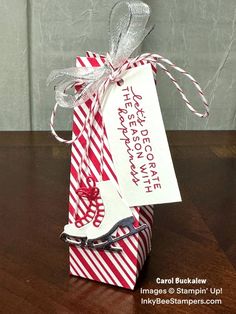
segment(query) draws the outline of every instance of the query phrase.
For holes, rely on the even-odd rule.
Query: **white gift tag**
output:
[[[137,206],[162,203],[179,202],[181,198],[167,140],[161,113],[153,76],[150,64],[146,64],[126,71],[123,77],[124,82],[121,87],[116,84],[112,84],[105,96],[103,105],[104,107],[103,115],[110,148],[112,155],[119,184],[122,195],[129,206]]]

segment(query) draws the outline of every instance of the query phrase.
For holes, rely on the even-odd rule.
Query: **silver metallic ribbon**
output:
[[[143,40],[151,30],[153,28],[147,25],[150,15],[150,9],[148,5],[138,0],[130,0],[128,1],[122,1],[115,4],[111,11],[109,20],[110,30],[110,37],[109,52],[106,56],[106,61],[104,65],[98,68],[86,67],[75,67],[52,71],[48,78],[47,83],[56,82],[55,89],[55,99],[59,106],[69,108],[73,108],[81,104],[90,98],[108,78],[113,82],[118,80],[116,70],[122,66],[128,59],[136,48],[140,45]],[[81,86],[79,93],[72,95],[66,92],[72,89],[77,83]]]

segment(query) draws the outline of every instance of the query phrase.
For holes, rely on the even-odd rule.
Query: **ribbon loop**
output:
[[[150,10],[149,6],[141,1],[134,0],[132,1],[120,1],[116,3],[113,7],[111,11],[109,20],[110,32],[110,54],[113,66],[116,68],[120,67],[131,55],[134,50],[141,44],[144,39],[152,29],[152,27],[146,27],[147,23],[150,17]]]

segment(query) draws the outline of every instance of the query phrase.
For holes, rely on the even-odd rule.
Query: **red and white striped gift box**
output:
[[[151,206],[131,207],[137,225],[142,224],[146,224],[147,228],[140,232],[126,238],[118,242],[121,252],[95,250],[71,245],[69,250],[70,254],[70,273],[73,275],[129,289],[134,289],[139,273],[147,257],[151,250],[151,243],[153,216],[153,207]],[[101,162],[101,149],[103,149],[103,180],[111,180],[117,184],[117,180],[111,154],[109,148],[107,137],[102,131],[102,122],[101,113],[97,112],[92,128],[92,135],[88,152],[88,158],[84,160],[83,155],[86,141],[87,129],[83,130],[83,135],[73,143],[71,153],[70,191],[69,202],[69,222],[72,223],[79,220],[83,223],[89,219],[89,207],[85,200],[79,198],[77,192],[79,187],[78,176],[80,183],[86,185],[86,169],[88,169],[96,181],[99,181]],[[83,104],[85,105],[75,107],[73,119],[73,137],[79,134],[83,127],[84,122],[90,110],[92,99]],[[104,57],[91,53],[87,53],[87,57],[77,57],[76,62],[76,66],[81,67],[98,67],[104,64]],[[117,236],[125,234],[128,229],[121,227],[117,231]],[[103,134],[103,145],[101,145],[101,134]],[[154,74],[156,73],[156,68],[152,66]]]

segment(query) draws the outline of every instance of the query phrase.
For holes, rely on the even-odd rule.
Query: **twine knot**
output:
[[[98,198],[99,190],[96,186],[96,183],[92,176],[88,176],[86,180],[88,186],[86,187],[80,187],[77,191],[78,196],[82,198],[87,198],[90,202],[96,200]]]

